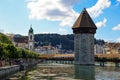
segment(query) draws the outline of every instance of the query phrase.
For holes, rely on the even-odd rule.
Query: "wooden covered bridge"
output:
[[[74,60],[74,54],[41,54],[39,58],[41,59],[52,60],[71,60],[69,61]],[[107,62],[105,61],[116,62],[120,62],[120,54],[95,54],[94,57],[95,57],[95,61],[100,61]]]

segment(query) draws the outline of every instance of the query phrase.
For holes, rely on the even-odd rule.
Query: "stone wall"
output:
[[[4,80],[7,79],[12,75],[17,72],[22,71],[27,69],[32,68],[37,65],[38,61],[32,61],[28,62],[25,62],[20,65],[14,65],[10,66],[0,67],[0,80]]]
[[[2,80],[3,78],[3,80],[9,76],[10,75],[19,71],[20,67],[19,65],[14,65],[12,66],[0,67],[0,80]]]
[[[86,65],[94,65],[94,34],[85,33],[81,34],[83,33],[79,34],[75,34],[74,40],[74,44],[75,58],[75,64]]]

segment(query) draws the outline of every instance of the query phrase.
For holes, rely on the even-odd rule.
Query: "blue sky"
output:
[[[31,24],[32,24],[33,29],[35,34],[42,33],[50,33],[69,34],[73,34],[72,30],[71,28],[82,10],[84,9],[82,8],[86,8],[96,25],[98,27],[97,32],[94,36],[98,39],[103,39],[107,41],[120,41],[120,0],[1,0],[0,3],[0,31],[4,29],[4,33],[13,33],[18,34],[27,35]]]

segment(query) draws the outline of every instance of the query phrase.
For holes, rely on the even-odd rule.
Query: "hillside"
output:
[[[35,38],[34,36],[35,42],[35,47],[44,45],[48,45],[51,44],[52,46],[56,46],[60,44],[62,44],[62,49],[69,50],[73,50],[74,48],[74,35],[72,34],[65,35],[55,34],[35,34]],[[105,43],[104,40],[96,40],[95,38],[95,44],[98,44],[103,45]]]
[[[35,34],[35,37],[34,37],[36,44],[35,42],[35,46],[49,45],[50,43],[52,46],[56,46],[61,44],[62,45],[62,49],[71,50],[73,50],[74,41],[74,37],[71,33],[71,35],[66,35],[52,34]]]

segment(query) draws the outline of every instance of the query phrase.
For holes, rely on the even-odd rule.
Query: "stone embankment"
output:
[[[2,67],[0,69],[0,80],[2,80],[3,78],[3,80],[8,78],[8,74],[9,75],[13,74],[19,71],[20,67],[19,65],[12,65],[14,66],[10,66]]]
[[[25,72],[23,71],[33,67],[37,65],[38,62],[36,61],[36,62],[33,62],[32,61],[28,63],[24,63],[19,65],[5,66],[5,67],[0,67],[0,80],[5,80],[5,79],[12,80],[13,76],[14,78],[21,78],[24,75]],[[16,72],[20,72],[20,73],[22,72],[22,74],[20,74]],[[15,73],[17,73],[16,75]],[[20,72],[20,71],[22,71]],[[14,74],[14,75],[13,75]],[[19,76],[19,77],[18,77]]]

